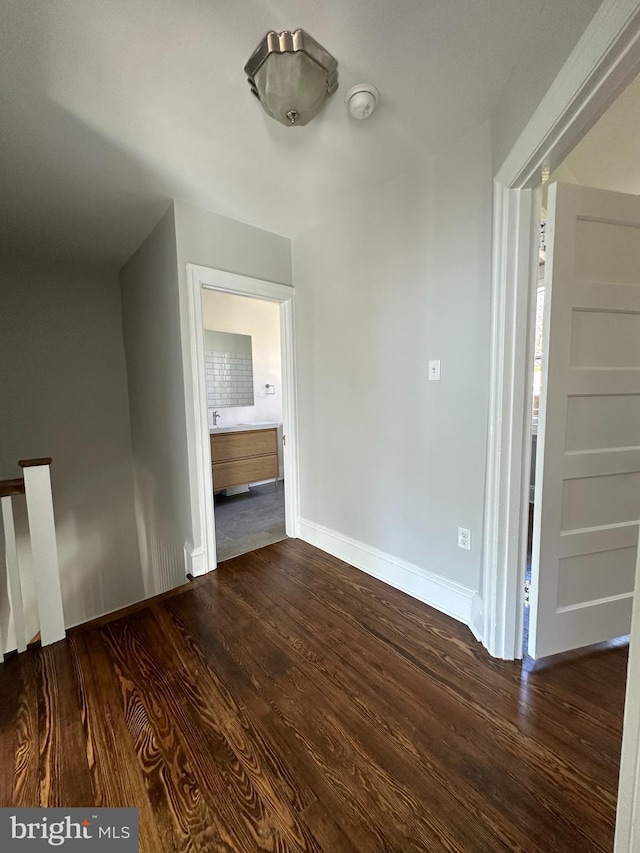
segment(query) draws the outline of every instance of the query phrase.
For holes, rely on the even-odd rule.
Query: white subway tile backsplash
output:
[[[207,404],[212,407],[237,406],[254,406],[252,366],[251,354],[226,352],[211,350],[205,350],[205,375],[207,390]]]

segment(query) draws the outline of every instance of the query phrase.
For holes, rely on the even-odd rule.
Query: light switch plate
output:
[[[437,360],[430,360],[428,367],[428,377],[429,381],[439,381],[441,374],[441,363],[439,359]]]

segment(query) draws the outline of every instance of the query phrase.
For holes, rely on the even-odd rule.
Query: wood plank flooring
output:
[[[493,853],[497,851],[598,853],[612,850],[627,657],[626,645],[616,644],[536,664],[493,661],[465,627],[302,542],[287,540],[222,564],[218,571],[175,595],[152,602],[115,620],[77,631],[60,644],[14,657],[0,667],[0,806],[136,806],[140,809],[141,851],[240,851],[313,851],[327,853]]]

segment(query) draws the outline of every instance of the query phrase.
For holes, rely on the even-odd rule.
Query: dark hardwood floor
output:
[[[0,806],[138,806],[142,851],[280,851],[379,853],[507,851],[593,853],[612,850],[626,669],[626,646],[612,646],[535,665],[495,661],[462,625],[301,542],[287,540],[222,564],[218,571],[176,595],[164,597],[113,621],[75,632],[60,644],[14,657],[0,667]]]

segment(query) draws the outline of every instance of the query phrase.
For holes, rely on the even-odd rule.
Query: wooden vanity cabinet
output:
[[[267,429],[245,430],[234,432],[214,433],[210,435],[213,484],[214,490],[270,479],[277,479],[279,471],[277,433],[276,427]]]

